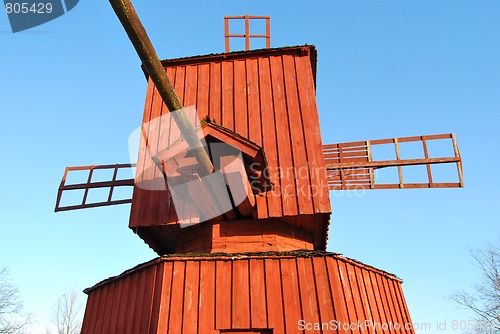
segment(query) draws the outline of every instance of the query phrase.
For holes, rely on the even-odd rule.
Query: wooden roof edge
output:
[[[275,48],[268,48],[245,51],[237,51],[226,53],[216,53],[204,55],[191,56],[178,58],[166,59],[162,60],[161,62],[164,67],[172,66],[200,64],[210,62],[218,62],[230,60],[247,59],[258,57],[263,57],[275,55],[296,54],[303,56],[309,55],[311,63],[315,86],[316,86],[317,51],[315,45],[311,45],[305,44],[306,45],[290,46]],[[141,67],[145,76],[146,80],[148,80],[149,76],[143,65],[141,63]]]
[[[278,252],[263,252],[241,253],[194,253],[172,254],[164,255],[138,265],[118,275],[107,278],[82,291],[87,294],[100,287],[151,266],[159,264],[163,262],[176,261],[212,261],[223,260],[221,261],[236,260],[267,259],[281,259],[313,257],[331,257],[352,265],[359,268],[365,269],[400,283],[404,281],[396,275],[351,258],[346,257],[339,253],[323,251],[295,250],[296,251]]]

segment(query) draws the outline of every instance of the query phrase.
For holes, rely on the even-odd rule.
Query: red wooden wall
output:
[[[103,333],[116,334],[157,333],[215,334],[233,330],[243,333],[271,333],[275,334],[308,333],[374,333],[374,327],[357,325],[351,330],[342,330],[343,326],[371,321],[374,326],[380,326],[375,333],[415,333],[409,326],[411,321],[401,287],[402,281],[395,276],[339,255],[316,252],[295,252],[291,253],[203,257],[161,257],[139,266],[113,278],[104,281],[85,291],[89,296],[81,334]],[[326,323],[321,330],[301,330],[307,324]]]
[[[177,93],[185,106],[196,106],[200,120],[207,116],[217,123],[263,147],[268,162],[271,181],[275,186],[274,190],[257,195],[254,217],[259,219],[278,218],[315,235],[315,246],[325,249],[327,226],[331,211],[315,93],[316,50],[312,45],[194,57],[164,61],[164,65]],[[150,157],[168,145],[171,135],[165,132],[165,126],[155,120],[168,112],[153,84],[149,80],[145,107],[139,157],[129,226],[133,229],[140,228],[139,234],[147,241],[157,235],[146,231],[148,227],[174,224],[178,221],[168,190],[145,190],[153,185],[160,189],[164,183],[162,173],[153,163]],[[155,240],[160,244],[173,240]]]

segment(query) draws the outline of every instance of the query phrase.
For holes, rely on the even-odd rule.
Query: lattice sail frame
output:
[[[323,145],[323,151],[326,163],[329,190],[389,189],[422,188],[454,188],[463,187],[462,161],[454,134],[438,134],[434,135],[419,136],[351,142]],[[456,164],[458,177],[458,182],[434,182],[431,169],[432,164]],[[434,158],[429,157],[427,141],[450,140],[453,147],[454,156]],[[425,165],[427,170],[427,182],[404,183],[403,167],[412,165]],[[401,159],[400,143],[415,142],[422,142],[424,157],[416,159]],[[374,170],[387,167],[397,167],[398,173],[398,183],[377,184]],[[372,152],[373,145],[394,144],[396,159],[391,160],[374,160]]]
[[[58,190],[55,209],[55,212],[89,208],[96,207],[131,203],[131,198],[120,199],[118,200],[113,199],[113,192],[115,187],[134,186],[134,179],[118,179],[118,171],[121,169],[131,169],[135,167],[135,164],[115,164],[113,165],[94,165],[86,166],[66,167],[61,183]],[[63,193],[72,190],[84,190],[82,200],[79,204],[69,205],[62,205],[61,202]],[[90,189],[94,189],[96,188],[108,188],[109,192],[106,201],[101,201],[89,203],[88,201],[88,194]],[[87,182],[81,183],[67,184],[67,178],[69,173],[76,171],[88,171]],[[95,170],[113,170],[113,175],[111,180],[107,181],[94,181],[92,178]]]

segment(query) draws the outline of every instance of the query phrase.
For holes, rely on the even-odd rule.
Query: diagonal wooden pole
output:
[[[185,112],[183,106],[174,89],[162,65],[150,40],[130,0],[109,0],[110,3],[136,50],[142,62],[144,67],[155,85],[169,111],[173,112],[173,117],[189,147],[200,166],[200,173],[204,175],[212,173],[214,169],[213,165],[208,155],[196,133]]]

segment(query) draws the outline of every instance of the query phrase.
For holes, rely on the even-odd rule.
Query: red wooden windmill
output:
[[[414,333],[399,278],[383,271],[336,254],[325,252],[331,210],[328,190],[358,189],[462,187],[461,159],[453,134],[423,136],[323,145],[321,138],[315,92],[316,60],[317,54],[314,46],[299,46],[225,53],[154,62],[154,50],[138,51],[144,64],[148,85],[135,179],[117,179],[118,169],[134,167],[130,164],[100,166],[68,167],[58,192],[56,211],[125,203],[132,203],[129,227],[161,256],[99,283],[85,291],[89,296],[81,333],[303,333],[307,332],[328,333],[361,332]],[[135,45],[147,38],[130,4],[125,11],[112,4]],[[440,183],[432,179],[431,165],[456,163],[458,177],[456,183]],[[428,181],[421,183],[404,183],[403,168],[409,165],[426,165]],[[169,90],[158,83],[166,73],[182,105],[196,107],[172,114],[173,103],[164,99]],[[429,155],[427,143],[434,140],[449,141],[454,156],[436,158]],[[418,159],[402,159],[400,143],[421,142],[424,155]],[[398,182],[391,184],[377,184],[376,169],[396,168]],[[373,159],[372,147],[383,144],[394,145],[394,160]],[[67,191],[84,190],[83,202],[63,207],[60,201]],[[66,175],[75,170],[89,170],[88,181],[80,184],[66,184]],[[109,188],[107,201],[87,203],[87,194],[94,188]],[[132,199],[113,200],[113,189],[126,186],[134,187]],[[114,169],[110,182],[93,182],[92,175],[97,169]],[[227,19],[245,18],[247,31],[236,37],[245,37],[249,49],[250,19],[269,19],[244,16]],[[226,40],[235,36],[226,29]],[[269,22],[266,35],[255,36],[269,39]]]

